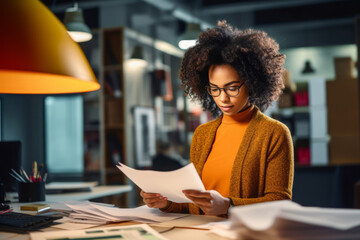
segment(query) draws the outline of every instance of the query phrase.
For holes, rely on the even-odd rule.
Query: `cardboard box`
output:
[[[346,57],[342,58],[336,58],[334,59],[335,69],[335,78],[338,79],[342,79],[353,78],[354,76],[354,67],[355,65],[351,57]]]
[[[358,136],[337,136],[335,137],[331,137],[331,139],[329,145],[329,155],[330,163],[331,165],[348,164],[360,164],[360,137]]]
[[[330,81],[326,82],[327,94],[328,126],[328,132],[331,137],[338,136],[347,136],[360,135],[360,131],[359,127],[360,121],[359,114],[360,106],[359,108],[358,80],[354,78],[340,80]]]

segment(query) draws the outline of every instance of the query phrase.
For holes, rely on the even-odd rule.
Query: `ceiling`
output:
[[[360,15],[360,0],[355,0],[77,0],[79,7],[83,8],[85,15],[85,22],[99,25],[100,16],[94,20],[94,9],[120,7],[127,10],[121,12],[124,16],[122,24],[149,35],[155,31],[147,31],[151,28],[157,28],[156,32],[161,32],[160,28],[164,29],[169,28],[174,29],[171,34],[162,35],[157,33],[156,37],[175,44],[176,38],[184,31],[187,22],[196,22],[201,23],[203,29],[215,25],[218,20],[225,19],[233,25],[239,28],[253,28],[265,30],[287,48],[301,46],[333,45],[355,43],[354,28],[355,17]],[[76,1],[73,0],[41,0],[58,15],[62,13]]]

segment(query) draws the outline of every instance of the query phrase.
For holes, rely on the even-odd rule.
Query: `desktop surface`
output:
[[[130,185],[103,185],[101,186],[96,186],[92,188],[92,191],[83,192],[69,192],[57,194],[46,194],[45,202],[54,202],[75,201],[79,201],[88,200],[105,197],[129,192],[133,189]],[[12,202],[17,202],[18,200],[16,199],[17,195],[17,193],[13,192],[6,194],[6,199],[11,201]]]

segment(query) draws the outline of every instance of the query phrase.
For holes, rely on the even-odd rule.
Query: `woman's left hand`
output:
[[[230,201],[229,199],[224,197],[218,192],[214,190],[205,191],[191,190],[183,190],[183,192],[186,196],[188,198],[194,202],[206,215],[219,215],[226,214],[230,205]]]

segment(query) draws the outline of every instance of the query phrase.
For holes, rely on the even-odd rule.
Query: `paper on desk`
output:
[[[92,228],[103,224],[99,223],[92,224],[88,223],[73,223],[71,219],[67,217],[63,217],[63,218],[56,220],[56,223],[60,223],[52,226],[51,227],[64,230],[76,230]]]
[[[70,220],[68,220],[72,222],[87,223],[106,223],[113,222],[128,221],[132,220],[142,222],[160,222],[167,221],[183,217],[189,214],[164,213],[157,209],[153,209],[146,206],[139,207],[135,208],[125,208],[109,207],[91,203],[80,205],[75,205],[67,204],[67,206],[75,212],[69,215]]]
[[[93,206],[103,212],[120,219],[128,220],[130,217],[131,219],[130,220],[149,220],[153,222],[160,222],[169,221],[171,220],[188,216],[188,214],[170,213],[165,213],[159,210],[160,209],[150,208],[145,205],[140,207],[134,208],[112,208],[96,205]]]
[[[205,188],[193,164],[191,163],[179,169],[173,171],[169,171],[163,172],[164,171],[142,170],[137,170],[129,167],[121,163],[117,167],[141,189],[146,192],[151,193],[158,193],[167,198],[171,201],[181,203],[188,203],[192,201],[185,197],[181,190],[191,189],[194,190],[205,191]]]
[[[321,208],[317,207],[304,207],[288,200],[280,200],[282,201],[277,201],[255,204],[244,206],[235,207],[230,210],[231,219],[233,223],[241,223],[253,230],[261,231],[269,228],[273,225],[277,218],[279,218],[307,224],[321,226],[341,230],[347,230],[355,227],[360,226],[360,210],[348,209]]]
[[[90,201],[85,200],[87,201],[72,201],[58,202],[50,203],[51,211],[65,212],[69,212],[73,210],[67,205],[86,205],[90,203],[90,202]],[[112,207],[114,206],[114,204],[98,203],[91,202],[91,203],[94,204],[103,206]]]
[[[304,207],[288,200],[277,201],[254,204],[243,206],[234,207],[230,209],[230,219],[231,225],[220,223],[211,226],[211,232],[215,233],[224,237],[231,239],[246,239],[289,240],[287,239],[298,240],[302,239],[313,240],[325,239],[327,240],[350,239],[360,239],[360,210],[348,209],[337,209],[313,207]]]

